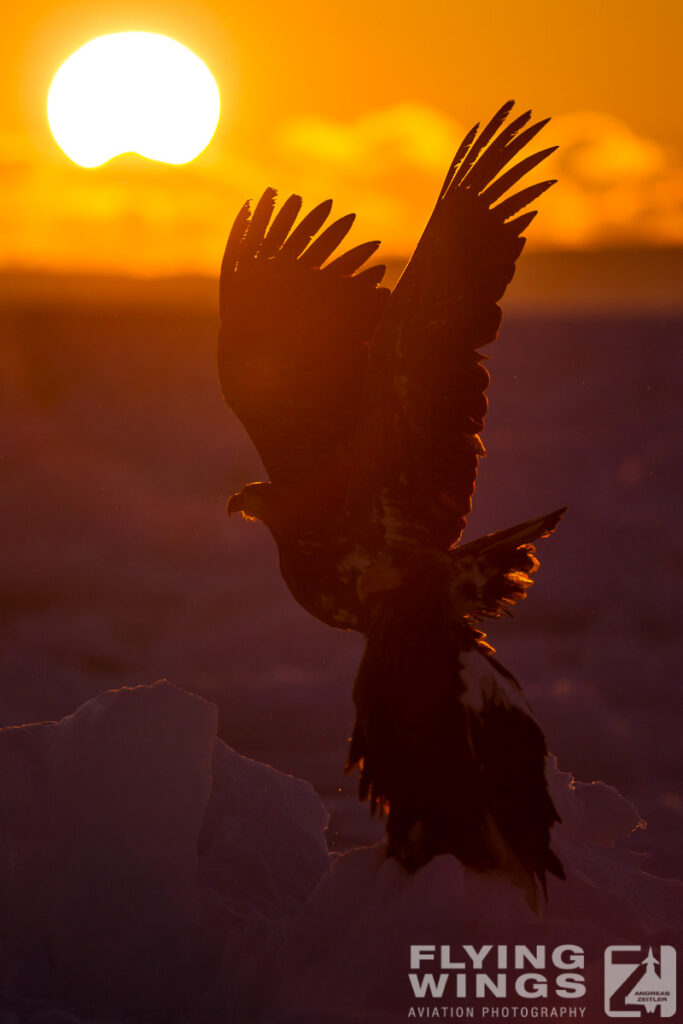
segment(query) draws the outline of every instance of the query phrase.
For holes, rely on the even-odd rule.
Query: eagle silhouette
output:
[[[248,484],[230,499],[227,510],[264,522],[278,546],[281,574],[296,601],[327,625],[363,632],[367,643],[352,691],[356,714],[346,769],[360,768],[359,795],[387,817],[387,852],[412,871],[442,853],[452,853],[471,869],[500,873],[522,888],[534,907],[549,872],[564,878],[561,862],[550,849],[550,830],[558,818],[545,780],[546,743],[514,677],[498,662],[478,625],[486,617],[498,617],[524,596],[538,564],[532,542],[553,532],[564,509],[460,545],[477,473],[489,378],[479,349],[495,340],[502,315],[498,303],[512,277],[535,211],[522,212],[554,182],[546,181],[509,192],[556,147],[541,150],[506,168],[548,121],[531,124],[531,111],[509,120],[513,102],[507,102],[481,131],[475,125],[458,148],[424,233],[393,292],[380,286],[385,267],[361,269],[380,244],[371,240],[329,260],[351,227],[353,213],[323,229],[332,201],[318,204],[294,227],[303,199],[290,195],[274,217],[276,190],[267,189],[252,212],[248,201],[239,212],[228,239],[221,270],[219,371],[224,397],[251,436],[271,480]]]

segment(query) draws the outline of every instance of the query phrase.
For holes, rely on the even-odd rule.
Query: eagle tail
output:
[[[548,791],[545,775],[546,742],[513,677],[496,661],[476,630],[453,620],[449,591],[438,584],[429,592],[404,586],[376,602],[365,651],[354,685],[356,719],[346,769],[360,768],[359,796],[370,801],[371,813],[387,814],[387,852],[412,872],[442,852],[453,854],[467,867],[505,876],[524,891],[531,906],[538,911],[538,890],[546,892],[546,872],[564,878],[561,862],[550,848],[550,830],[559,817]]]

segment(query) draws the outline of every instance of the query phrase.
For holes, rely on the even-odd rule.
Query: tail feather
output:
[[[346,770],[360,766],[360,798],[368,798],[373,811],[388,812],[387,831],[388,852],[413,872],[441,852],[454,854],[469,868],[503,874],[526,892],[530,905],[537,907],[537,887],[544,891],[547,871],[563,878],[562,865],[549,847],[550,829],[559,818],[548,792],[545,776],[546,744],[541,730],[535,722],[514,679],[501,668],[466,625],[453,622],[449,601],[438,593],[429,599],[403,589],[377,607],[353,690],[357,714]]]

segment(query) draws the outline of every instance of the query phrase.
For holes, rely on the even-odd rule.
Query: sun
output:
[[[217,84],[204,62],[182,44],[164,35],[145,32],[123,32],[95,38],[76,51],[58,70],[49,89],[47,107],[49,124],[57,143],[70,159],[84,167],[96,167],[121,154],[133,152],[149,159],[174,164],[188,163],[206,148],[215,131],[220,113],[220,98]]]

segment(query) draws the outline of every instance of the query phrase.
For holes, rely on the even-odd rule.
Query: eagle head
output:
[[[227,506],[228,515],[232,516],[236,513],[241,513],[244,518],[260,520],[267,525],[272,521],[274,511],[276,515],[277,499],[273,492],[272,484],[259,482],[247,484],[241,491],[234,494],[229,500]]]

